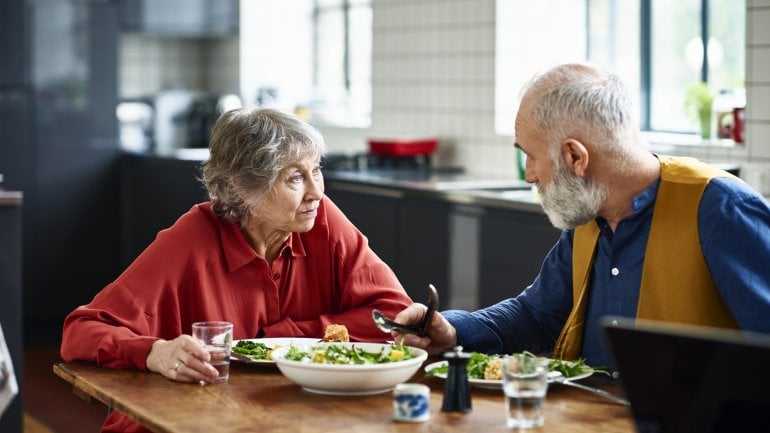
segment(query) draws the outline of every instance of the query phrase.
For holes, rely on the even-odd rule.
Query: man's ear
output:
[[[580,140],[569,138],[562,143],[562,158],[566,166],[574,175],[582,178],[585,177],[589,161],[589,156],[587,148]]]

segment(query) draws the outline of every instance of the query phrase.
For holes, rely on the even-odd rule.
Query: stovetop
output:
[[[368,153],[346,154],[336,154],[332,153],[325,156],[322,162],[323,167],[330,170],[348,170],[353,171],[378,170],[431,171],[437,169],[433,167],[431,155],[394,156],[382,155]]]

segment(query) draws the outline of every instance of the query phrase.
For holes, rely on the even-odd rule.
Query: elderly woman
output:
[[[391,337],[375,328],[370,313],[376,308],[391,316],[412,303],[390,268],[369,248],[367,240],[325,195],[320,160],[325,151],[325,142],[317,130],[294,116],[273,109],[247,108],[226,112],[215,124],[210,144],[211,157],[203,169],[203,180],[211,201],[194,206],[171,227],[160,232],[154,242],[114,281],[97,294],[90,304],[78,307],[65,319],[61,354],[64,360],[89,360],[106,367],[147,369],[181,382],[211,381],[217,377],[217,370],[208,363],[208,353],[189,335],[193,321],[224,320],[234,323],[234,339],[262,337],[322,337],[327,324],[345,324],[353,341],[382,341]],[[108,419],[104,430],[125,431],[131,421],[124,419]]]

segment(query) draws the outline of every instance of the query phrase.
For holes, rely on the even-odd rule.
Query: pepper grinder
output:
[[[447,360],[449,365],[447,377],[445,384],[442,411],[449,412],[459,412],[466,413],[472,411],[467,370],[467,364],[472,354],[463,352],[462,346],[456,346],[453,351],[444,353],[443,357]]]

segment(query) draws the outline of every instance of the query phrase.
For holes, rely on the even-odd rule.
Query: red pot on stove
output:
[[[409,138],[387,139],[368,139],[370,153],[379,155],[394,156],[400,157],[403,156],[426,155],[430,155],[434,153],[438,144],[438,138],[429,137],[427,138]]]

